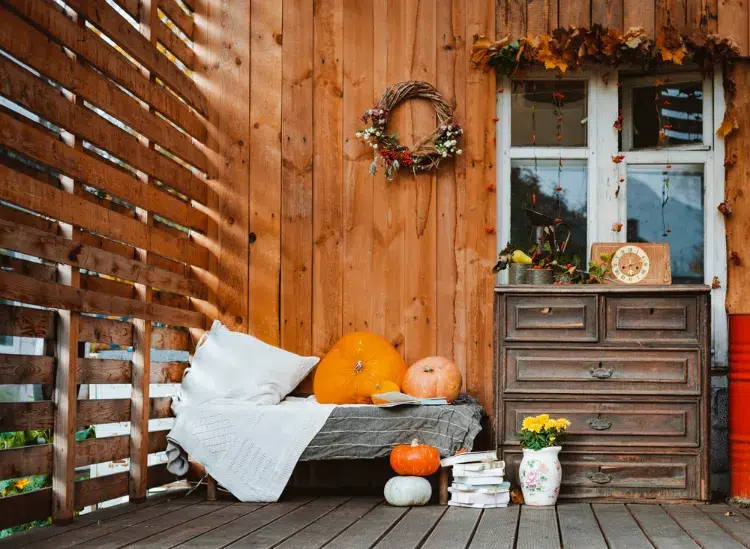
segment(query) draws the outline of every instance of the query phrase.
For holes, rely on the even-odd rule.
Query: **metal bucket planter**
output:
[[[511,263],[509,266],[509,284],[513,285],[522,284],[528,284],[528,278],[529,267],[527,264],[515,263]]]
[[[551,269],[528,269],[528,283],[534,285],[544,285],[553,284],[554,280],[554,271]]]

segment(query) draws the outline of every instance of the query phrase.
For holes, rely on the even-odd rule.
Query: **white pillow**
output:
[[[190,368],[185,371],[178,406],[199,404],[215,398],[229,398],[251,402],[260,405],[276,405],[303,380],[319,361],[318,357],[303,357],[268,344],[248,334],[230,331],[219,320],[215,320],[209,332],[205,335],[195,353]]]

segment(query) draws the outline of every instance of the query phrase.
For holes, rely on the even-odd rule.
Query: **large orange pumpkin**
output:
[[[427,357],[416,362],[408,369],[403,384],[404,393],[420,398],[444,397],[450,403],[458,397],[462,383],[462,376],[460,371],[453,362],[446,358],[440,357]]]
[[[379,335],[363,332],[354,332],[343,337],[328,353],[321,361],[317,367],[314,378],[313,387],[315,396],[318,402],[336,404],[371,404],[371,395],[394,390],[393,386],[384,382],[392,382],[399,390],[406,370],[404,360],[395,348]]]
[[[428,476],[436,472],[440,466],[440,455],[438,449],[429,445],[419,444],[419,440],[415,439],[409,444],[398,445],[392,449],[390,456],[390,462],[391,466],[396,473],[400,475],[413,476]]]
[[[388,401],[377,397],[376,395],[391,392],[400,392],[400,387],[395,383],[391,381],[385,381],[380,383],[377,391],[373,394],[371,398],[373,404],[388,404]]]

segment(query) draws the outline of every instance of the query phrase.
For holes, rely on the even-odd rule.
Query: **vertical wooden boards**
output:
[[[736,252],[742,258],[743,243],[750,228],[750,216],[745,213],[750,211],[750,194],[746,189],[747,153],[750,142],[750,97],[744,93],[736,93],[734,115],[740,123],[738,128],[725,139],[726,158],[737,158],[736,163],[726,169],[726,183],[725,196],[731,207],[734,214],[725,218],[728,253]],[[750,271],[745,264],[738,265],[728,260],[726,307],[729,314],[750,314],[750,301],[747,295],[750,284]],[[733,63],[730,69],[738,90],[744,90],[750,83],[750,63],[744,61]],[[723,20],[720,15],[720,27]]]
[[[655,16],[656,8],[654,0],[621,0],[623,5],[623,25],[624,29],[640,26],[644,28],[648,36],[652,37],[655,36]]]
[[[218,318],[232,330],[247,331],[248,295],[248,221],[250,114],[248,99],[250,95],[250,3],[237,0],[225,2],[217,0],[203,0],[205,17],[196,30],[203,41],[203,58],[199,62],[207,72],[204,77],[211,106],[209,121],[210,173],[215,175],[209,182],[209,206],[212,210],[217,233],[211,243],[214,262],[211,287],[218,299]]]
[[[499,39],[509,35],[513,39],[527,35],[527,0],[497,0],[496,32]],[[547,0],[531,0],[531,3],[541,3]]]
[[[424,357],[434,355],[436,351],[436,327],[435,310],[436,288],[436,204],[437,200],[436,173],[430,172],[414,174],[404,170],[395,181],[401,187],[405,204],[404,249],[404,344],[404,355],[409,365]],[[437,46],[436,15],[439,9],[437,0],[406,0],[404,4],[406,29],[405,44],[413,44],[413,52],[403,59],[409,63],[409,79],[426,81],[436,86],[436,60]],[[411,101],[408,121],[401,138],[411,145],[433,132],[437,124],[437,118],[432,107],[424,101]],[[450,169],[450,162],[446,162],[441,169]]]
[[[478,397],[485,409],[492,410],[494,401],[492,375],[493,290],[495,278],[491,271],[497,255],[497,248],[494,230],[496,223],[496,194],[487,190],[487,184],[496,182],[495,155],[495,105],[496,79],[494,74],[475,70],[470,66],[466,74],[467,110],[464,137],[464,149],[467,154],[464,199],[460,213],[463,217],[463,248],[457,251],[459,260],[465,264],[459,268],[459,284],[463,284],[463,305],[466,314],[465,337],[466,386],[469,392]],[[494,4],[488,0],[481,2],[467,2],[466,23],[466,37],[478,34],[492,36]],[[466,50],[471,51],[471,44],[467,39]],[[489,432],[492,437],[493,425],[491,420]]]
[[[278,345],[280,340],[281,216],[281,144],[282,74],[282,2],[269,2],[262,0],[251,0],[251,64],[250,115],[251,119],[250,140],[250,155],[251,177],[249,196],[250,231],[249,300],[249,332],[269,343]]]
[[[526,10],[527,28],[527,34],[536,35],[543,33],[549,33],[556,27],[550,27],[550,15],[552,4],[557,2],[557,0],[527,0]]]
[[[364,145],[355,135],[363,126],[361,115],[373,106],[383,87],[384,82],[376,82],[374,67],[379,63],[384,66],[385,55],[375,55],[387,43],[378,41],[376,50],[375,33],[382,29],[379,25],[388,25],[385,21],[374,20],[376,4],[387,10],[386,0],[346,0],[344,4],[343,49],[343,209],[343,276],[342,285],[343,331],[373,331],[382,334],[384,310],[379,304],[384,304],[384,283],[374,272],[374,248],[382,245],[381,234],[375,230],[373,216],[376,209],[374,186],[377,177],[369,173],[370,164],[374,158],[372,150]]]
[[[343,178],[344,106],[342,99],[344,91],[343,71],[344,17],[344,0],[314,3],[313,21],[314,39],[313,92],[313,141],[314,145],[312,202],[313,206],[312,331],[312,354],[323,356],[342,335],[343,295],[343,218],[342,203],[344,182]],[[361,33],[362,29],[356,25],[352,25],[355,32]],[[355,140],[353,133],[347,137]],[[355,115],[352,122],[357,120]]]
[[[621,32],[623,31],[623,6],[624,0],[592,0],[591,5],[591,20],[592,24],[598,23],[608,27],[616,29]]]
[[[312,272],[313,158],[313,5],[313,0],[284,0],[283,5],[282,85],[281,214],[281,344],[285,349],[302,354],[312,354]]]
[[[455,302],[457,275],[456,245],[458,185],[465,172],[465,156],[461,155],[437,172],[436,193],[436,258],[435,262],[436,294],[435,304],[436,342],[436,355],[453,358],[454,354],[454,338],[458,330]],[[449,103],[454,106],[454,118],[459,124],[465,120],[466,108],[466,99],[464,86],[466,69],[465,0],[451,0],[450,10],[441,6],[437,11],[437,70],[436,81],[437,87]]]
[[[57,315],[57,366],[55,380],[55,405],[53,441],[52,514],[54,523],[65,523],[73,520],[74,508],[75,459],[75,444],[77,396],[76,373],[77,374],[79,313],[62,310]],[[61,273],[62,282],[75,286],[80,277],[79,270],[71,267],[64,267]]]
[[[591,23],[591,0],[559,0],[559,26],[566,27],[571,25],[589,27]]]
[[[403,174],[396,175],[393,181],[387,181],[382,172],[382,166],[378,166],[378,171],[373,180],[373,233],[372,286],[371,297],[373,301],[372,306],[371,330],[382,335],[403,354],[404,330],[404,283],[406,276],[404,265],[405,218],[404,189],[411,181]],[[413,53],[413,45],[407,42],[406,22],[408,2],[387,0],[387,15],[381,24],[385,25],[386,32],[381,35],[385,42],[378,41],[374,46],[373,56],[377,57],[386,56],[385,78],[381,87],[376,84],[375,101],[379,100],[386,87],[408,79],[410,75],[408,63]],[[410,114],[411,104],[407,102],[393,113],[389,128],[403,136],[410,136],[410,129],[406,126],[411,120]],[[365,158],[374,159],[368,151]]]

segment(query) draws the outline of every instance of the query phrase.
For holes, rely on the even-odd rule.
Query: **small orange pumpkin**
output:
[[[363,332],[355,332],[346,335],[330,350],[317,366],[312,387],[318,403],[341,404],[371,404],[371,395],[400,389],[406,369],[404,360],[395,348],[379,335]],[[393,385],[385,384],[390,381]]]
[[[440,466],[440,454],[437,448],[429,445],[421,444],[415,439],[409,444],[396,445],[391,452],[390,457],[390,465],[397,474],[408,476],[428,476],[436,472]]]
[[[427,357],[416,362],[408,369],[403,384],[404,393],[420,398],[444,397],[449,403],[458,397],[462,383],[462,376],[460,371],[453,362],[446,358],[440,357]]]

